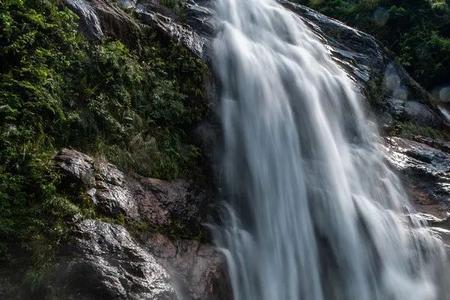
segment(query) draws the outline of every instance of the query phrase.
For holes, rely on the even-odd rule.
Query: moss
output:
[[[71,147],[98,157],[104,157],[125,170],[143,175],[168,179],[184,176],[195,177],[199,168],[194,168],[201,154],[198,148],[191,142],[190,133],[198,121],[204,118],[209,109],[203,95],[202,82],[206,67],[185,49],[144,31],[134,47],[115,40],[108,40],[92,45],[77,32],[77,17],[66,9],[58,8],[53,0],[7,0],[0,2],[0,117],[0,230],[0,261],[3,267],[14,269],[20,265],[25,267],[24,273],[30,273],[31,283],[39,278],[38,273],[51,263],[56,250],[65,238],[75,214],[87,218],[98,217],[88,196],[76,186],[67,186],[53,166],[52,156],[62,147]],[[110,221],[126,225],[125,219],[120,217]]]
[[[415,138],[417,136],[428,137],[434,139],[450,140],[450,134],[447,130],[443,129],[444,130],[435,129],[430,127],[420,126],[416,124],[409,122],[399,122],[389,130],[388,135],[393,135],[411,139]]]

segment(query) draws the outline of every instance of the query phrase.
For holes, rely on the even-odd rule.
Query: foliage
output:
[[[52,163],[52,156],[63,147],[71,147],[96,156],[105,157],[125,170],[161,178],[172,178],[191,175],[200,151],[189,142],[189,133],[197,121],[203,118],[208,109],[200,89],[205,66],[181,48],[159,42],[155,37],[145,33],[135,50],[117,41],[110,40],[92,45],[77,33],[77,18],[72,12],[58,7],[52,0],[1,0],[0,5],[0,262],[12,265],[31,263],[44,269],[58,245],[65,236],[71,219],[77,214],[93,217],[94,213],[88,202],[76,196],[70,188],[63,185]],[[18,252],[26,253],[27,262],[17,262],[12,258],[19,257]],[[28,278],[32,281],[39,277],[33,270]]]
[[[48,255],[51,247],[59,242],[65,231],[64,222],[76,213],[81,212],[80,208],[71,203],[65,196],[56,192],[57,176],[50,163],[54,145],[58,142],[60,132],[70,121],[70,116],[63,111],[65,83],[64,73],[76,59],[82,57],[81,44],[75,29],[75,19],[69,12],[58,9],[46,2],[13,0],[0,2],[0,56],[2,61],[0,79],[0,252],[0,257],[5,260],[11,260],[10,254],[19,251],[30,251],[34,262],[41,263]],[[53,241],[51,245],[45,242],[49,239]],[[45,214],[45,219],[38,217]]]
[[[328,1],[310,0],[298,0],[330,16],[334,17],[375,36],[393,51],[412,76],[425,87],[429,89],[450,83],[450,0],[332,0]]]
[[[399,136],[411,139],[413,139],[418,136],[427,137],[434,139],[446,140],[450,140],[450,134],[445,130],[441,130],[428,127],[421,126],[410,122],[398,122],[394,127],[390,128],[390,131],[386,134],[390,135]]]
[[[182,16],[184,13],[185,12],[186,0],[160,0],[160,3],[164,6],[168,7],[169,8],[177,14],[177,15]]]

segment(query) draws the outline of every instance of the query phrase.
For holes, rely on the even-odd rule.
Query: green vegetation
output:
[[[374,35],[396,54],[399,60],[413,77],[426,88],[430,90],[440,85],[450,84],[450,0],[444,0],[310,0],[298,0],[298,2],[308,5],[328,15],[338,19],[352,26]]]
[[[204,65],[193,57],[183,48],[163,43],[146,31],[135,48],[127,47],[119,41],[108,40],[98,44],[89,44],[77,31],[77,18],[73,13],[59,7],[52,0],[2,0],[0,4],[0,233],[0,259],[2,264],[44,267],[51,261],[53,252],[68,230],[67,224],[75,214],[92,217],[95,213],[89,203],[61,183],[52,163],[52,156],[63,147],[71,147],[98,157],[104,157],[126,171],[133,171],[143,175],[169,179],[181,176],[194,176],[196,161],[199,157],[199,150],[189,142],[188,134],[196,122],[203,118],[208,109],[202,94],[202,79],[205,69]],[[29,277],[32,282],[39,277],[34,270]],[[27,257],[26,261],[14,261],[18,257]]]
[[[180,17],[184,17],[185,10],[186,4],[186,0],[160,0],[160,4],[170,9],[174,12]]]
[[[388,135],[399,136],[411,139],[415,139],[415,137],[419,136],[424,137],[428,137],[434,139],[446,140],[450,140],[450,133],[444,130],[435,129],[429,127],[419,126],[416,124],[409,122],[399,122],[387,132]]]

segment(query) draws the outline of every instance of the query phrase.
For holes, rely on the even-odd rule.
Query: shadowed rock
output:
[[[166,267],[174,280],[179,283],[180,291],[183,295],[188,295],[194,299],[206,299],[210,300],[219,299],[232,299],[231,295],[231,291],[226,270],[226,263],[223,255],[216,248],[211,245],[201,243],[195,240],[184,240],[172,241],[162,234],[157,233],[149,235],[145,240],[144,244],[155,256],[162,265]]]

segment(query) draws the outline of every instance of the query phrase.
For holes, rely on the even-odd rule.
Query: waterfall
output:
[[[216,11],[218,33],[212,47],[214,65],[221,87],[221,113],[224,140],[223,161],[223,183],[226,205],[223,210],[224,221],[214,232],[216,241],[226,255],[235,300],[278,300],[293,299],[316,300],[415,300],[441,299],[436,273],[442,253],[438,242],[413,214],[399,180],[384,162],[379,135],[375,124],[369,120],[364,109],[362,96],[343,69],[333,61],[326,47],[301,19],[274,0],[217,0]]]

